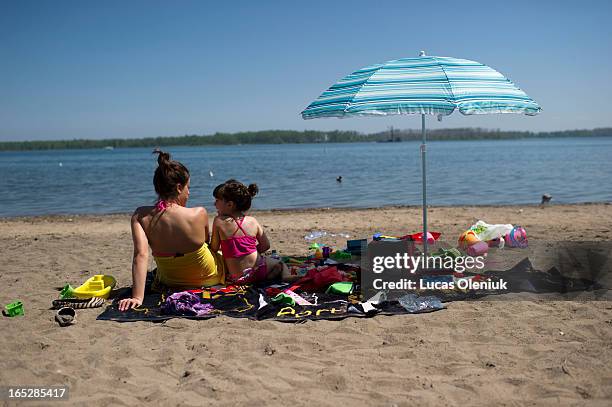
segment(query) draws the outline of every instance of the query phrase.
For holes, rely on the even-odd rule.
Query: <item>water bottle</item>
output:
[[[323,231],[313,231],[304,237],[305,240],[314,240],[323,237],[327,235],[327,232]]]

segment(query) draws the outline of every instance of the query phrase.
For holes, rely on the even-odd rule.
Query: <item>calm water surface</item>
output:
[[[254,145],[210,147],[171,147],[166,149],[191,170],[191,206],[201,205],[213,210],[212,189],[227,178],[236,178],[246,183],[255,182],[260,186],[260,194],[254,201],[255,209],[319,207],[372,207],[388,205],[419,205],[421,201],[421,171],[419,142],[393,143]],[[511,140],[443,141],[428,143],[428,202],[432,205],[516,204],[538,203],[543,192],[551,193],[556,203],[599,202],[612,202],[612,138],[560,138]],[[21,152],[0,152],[0,216],[59,214],[90,214],[132,212],[137,206],[154,203],[155,197],[152,181],[156,160],[151,148],[105,150],[68,150]],[[343,183],[335,182],[338,175],[343,177]]]

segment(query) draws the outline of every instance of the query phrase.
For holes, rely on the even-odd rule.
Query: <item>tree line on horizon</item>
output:
[[[169,137],[94,139],[23,141],[0,142],[0,151],[50,150],[57,149],[84,149],[152,147],[189,146],[207,146],[253,144],[293,144],[316,143],[389,142],[421,140],[421,130],[396,130],[365,134],[354,131],[314,131],[272,130],[231,133],[217,133],[210,135],[189,135]],[[572,130],[549,132],[505,131],[476,128],[457,128],[453,129],[434,129],[426,131],[428,141],[446,140],[517,139],[533,137],[547,138],[558,137],[597,137],[612,136],[612,128],[598,128],[590,130]]]

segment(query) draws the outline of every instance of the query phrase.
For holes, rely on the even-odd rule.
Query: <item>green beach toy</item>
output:
[[[341,250],[337,250],[339,251],[332,252],[330,256],[330,258],[337,260],[349,259],[349,261],[352,257],[351,253]]]
[[[60,299],[64,299],[73,298],[74,296],[74,289],[70,284],[66,284],[62,289],[60,292]]]
[[[326,291],[326,293],[345,295],[348,295],[352,293],[353,289],[353,283],[351,282],[338,282],[330,285]]]
[[[283,293],[279,293],[279,294],[272,298],[271,297],[271,302],[275,304],[283,304],[288,305],[295,306],[295,300],[290,295]]]
[[[24,311],[23,304],[21,301],[17,300],[5,306],[5,313],[8,317],[23,316],[25,315]]]

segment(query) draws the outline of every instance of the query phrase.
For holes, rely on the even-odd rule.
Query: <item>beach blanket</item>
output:
[[[351,317],[366,317],[378,314],[390,315],[422,313],[436,311],[444,308],[442,304],[428,304],[417,309],[407,310],[397,301],[382,301],[376,304],[362,303],[358,300],[356,295],[345,295],[326,293],[300,293],[298,297],[311,305],[302,305],[295,303],[272,302],[274,297],[267,295],[265,288],[250,286],[241,286],[221,289],[211,288],[173,294],[182,301],[178,306],[174,305],[168,306],[170,295],[155,293],[148,293],[141,307],[121,313],[117,308],[117,299],[97,318],[100,320],[109,320],[125,322],[134,321],[163,321],[171,318],[208,319],[223,315],[228,317],[295,322],[324,319],[335,320]],[[195,298],[197,303],[191,306]]]
[[[465,277],[480,281],[497,282],[506,280],[508,289],[426,290],[417,290],[410,293],[380,292],[377,299],[368,301],[359,297],[358,288],[351,294],[293,291],[284,292],[291,285],[237,286],[203,289],[177,293],[154,293],[148,289],[141,307],[121,313],[117,308],[120,295],[97,319],[126,322],[133,321],[162,321],[172,318],[208,319],[223,315],[228,317],[295,322],[324,319],[335,320],[351,317],[369,317],[380,314],[387,315],[413,314],[437,311],[444,308],[443,302],[478,299],[488,296],[512,293],[549,293],[564,294],[592,292],[602,289],[601,285],[588,279],[565,277],[555,267],[545,271],[534,270],[529,259],[525,258],[511,269],[502,271],[488,271],[485,275],[465,273]],[[455,277],[452,275],[418,276],[433,279]]]

